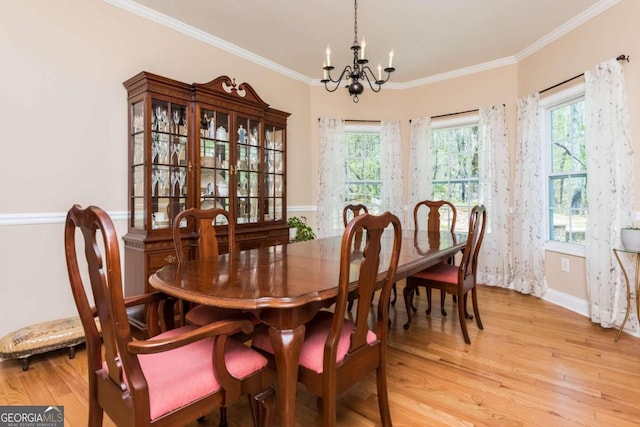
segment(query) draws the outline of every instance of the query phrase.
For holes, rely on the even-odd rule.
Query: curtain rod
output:
[[[469,113],[479,112],[479,109],[471,109],[473,110],[469,110],[458,112],[445,114],[433,116],[430,117],[431,119],[442,118],[451,116],[464,114]],[[412,119],[410,119],[409,122],[412,123]]]
[[[342,121],[347,122],[351,122],[370,123],[381,123],[381,120],[371,120],[361,119],[363,120],[355,119],[345,119]],[[318,122],[320,122],[321,118],[318,118]]]
[[[584,72],[575,76],[558,83],[539,91],[538,93],[541,94],[548,91],[556,88],[567,83],[584,76]],[[616,60],[621,61],[625,61],[629,62],[629,56],[627,55],[622,54],[617,57]]]

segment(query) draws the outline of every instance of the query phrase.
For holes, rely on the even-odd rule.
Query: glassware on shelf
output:
[[[181,115],[179,110],[174,110],[173,113],[173,122],[174,124],[173,133],[178,134],[179,132],[179,124],[181,120]]]
[[[159,187],[158,188],[158,195],[161,196],[169,196],[168,191],[167,184],[169,180],[169,171],[167,168],[163,167],[164,168],[157,168],[159,169],[158,178]]]
[[[218,127],[216,131],[216,138],[219,140],[223,141],[227,141],[228,139],[228,134],[225,128],[222,125]]]

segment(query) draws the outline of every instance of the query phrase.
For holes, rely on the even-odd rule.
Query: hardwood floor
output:
[[[474,323],[468,325],[472,344],[465,346],[450,296],[446,299],[449,315],[444,319],[436,309],[429,319],[424,312],[426,304],[424,292],[415,300],[418,306],[411,329],[406,332],[402,327],[406,320],[404,304],[391,309],[392,321],[388,359],[388,377],[392,415],[394,426],[640,426],[640,339],[625,334],[614,344],[615,330],[607,330],[593,324],[586,318],[537,298],[502,289],[481,287],[479,291],[479,303],[485,330],[480,332]],[[0,405],[65,405],[65,426],[87,426],[86,351],[79,349],[75,359],[69,360],[64,350],[35,358],[28,371],[23,373],[19,362],[9,361],[0,364]],[[338,425],[354,427],[379,425],[374,374],[368,379],[340,396],[337,415]],[[305,427],[321,426],[315,399],[299,388],[297,414],[298,424]],[[250,426],[251,422],[247,403],[230,407],[228,418],[231,426]],[[201,426],[217,426],[218,414],[213,412],[205,421]],[[438,292],[434,292],[434,305],[439,306]],[[114,425],[107,418],[104,425]]]

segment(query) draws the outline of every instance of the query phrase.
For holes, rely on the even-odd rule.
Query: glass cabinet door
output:
[[[154,99],[151,106],[151,219],[152,229],[171,228],[176,215],[187,207],[188,201],[187,197],[188,155],[187,150],[188,128],[187,107],[180,104]]]
[[[185,105],[152,99],[149,114],[145,108],[146,100],[142,100],[131,105],[131,125],[130,136],[132,143],[132,158],[131,219],[133,228],[152,230],[159,229],[169,229],[172,225],[172,220],[187,204],[187,180],[188,164],[187,141],[188,137],[187,116],[187,109]],[[150,205],[145,207],[146,193],[150,192]],[[147,134],[150,140],[150,147],[146,149],[145,145]]]
[[[285,188],[284,190],[285,176],[285,131],[284,127],[278,126],[268,126],[264,136],[266,140],[264,152],[265,178],[264,184],[265,188],[265,206],[264,221],[284,220],[285,216],[284,207]]]
[[[229,113],[201,107],[200,112],[199,158],[200,164],[199,183],[200,209],[210,209],[215,207],[230,211],[231,201],[230,189],[231,181],[230,165],[231,160],[230,139],[230,121],[231,117]]]
[[[260,137],[262,129],[260,121],[249,118],[238,116],[236,120],[236,191],[237,193],[236,214],[238,224],[255,223],[261,221],[260,214],[260,170],[261,148],[262,142]]]
[[[144,100],[131,104],[130,115],[131,113],[130,121],[131,169],[131,176],[129,193],[130,197],[130,209],[131,213],[130,222],[130,227],[140,229],[145,229],[145,210],[144,208],[145,198],[145,115]]]

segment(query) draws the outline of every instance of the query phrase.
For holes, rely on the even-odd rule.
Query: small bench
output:
[[[73,359],[75,355],[75,347],[80,344],[85,342],[85,334],[80,320],[78,316],[49,321],[25,327],[12,332],[0,339],[0,357],[5,358],[16,358],[22,360],[22,368],[24,372],[29,369],[29,357],[36,354],[39,354],[63,348],[69,348],[69,358]],[[100,330],[99,320],[95,319],[99,330]]]

